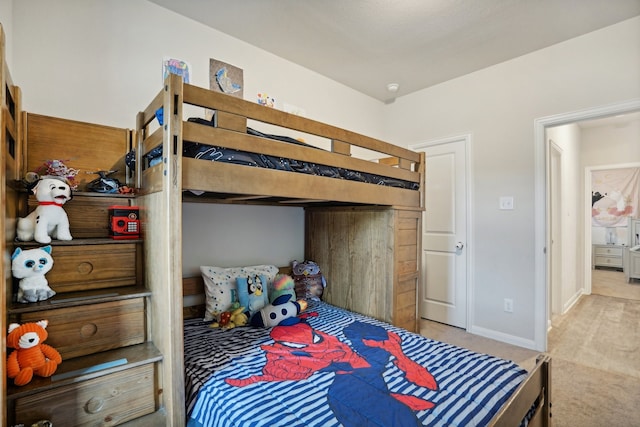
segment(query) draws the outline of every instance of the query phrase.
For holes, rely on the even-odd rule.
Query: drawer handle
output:
[[[89,274],[93,271],[94,267],[92,263],[88,262],[83,262],[79,264],[78,263],[77,269],[78,273],[83,274]]]
[[[95,414],[99,412],[103,409],[104,405],[104,399],[103,399],[99,397],[93,397],[86,402],[85,408],[86,412],[90,413],[91,414]]]
[[[87,323],[80,328],[80,335],[84,338],[88,338],[95,335],[97,332],[98,328],[96,324],[92,323]]]

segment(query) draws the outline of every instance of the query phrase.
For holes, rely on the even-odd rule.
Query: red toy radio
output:
[[[140,235],[140,231],[139,208],[136,206],[119,206],[115,205],[109,207],[109,214],[110,236],[114,239],[137,239]]]

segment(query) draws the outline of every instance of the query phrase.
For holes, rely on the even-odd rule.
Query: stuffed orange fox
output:
[[[7,374],[9,378],[13,378],[15,385],[20,386],[27,384],[32,380],[34,374],[43,377],[48,377],[54,374],[58,366],[62,361],[61,356],[57,350],[50,346],[42,343],[48,336],[46,329],[48,322],[46,319],[35,323],[26,323],[21,325],[14,323],[9,325],[7,339],[7,346],[14,349],[8,358],[7,365]]]

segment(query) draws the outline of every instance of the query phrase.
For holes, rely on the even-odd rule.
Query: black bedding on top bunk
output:
[[[236,164],[240,165],[265,168],[347,180],[414,190],[419,190],[419,184],[403,180],[318,164],[314,163],[250,152],[236,150],[219,146],[214,146],[188,141],[183,141],[183,156],[185,157]],[[248,127],[246,132],[251,135],[321,150],[322,149],[302,143],[291,137],[263,133]],[[162,145],[152,150],[144,156],[145,161],[150,167],[161,161],[162,153]],[[188,121],[204,125],[213,126],[215,122],[199,118],[189,118]],[[127,157],[127,165],[133,169],[135,158],[132,151]]]

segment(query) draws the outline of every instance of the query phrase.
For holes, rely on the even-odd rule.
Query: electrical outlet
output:
[[[505,298],[504,301],[504,311],[509,313],[513,313],[513,300],[511,299]]]

